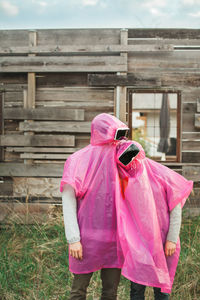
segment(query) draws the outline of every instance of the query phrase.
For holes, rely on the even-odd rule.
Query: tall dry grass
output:
[[[68,270],[67,246],[64,231],[62,215],[59,211],[51,220],[41,225],[36,222],[34,225],[19,225],[13,221],[10,226],[1,226],[0,243],[0,300],[23,300],[69,299],[70,288],[72,280],[72,276]],[[200,299],[200,261],[199,257],[200,249],[200,217],[191,219],[183,218],[181,232],[182,250],[173,288],[171,299],[176,300],[195,300]],[[88,290],[88,300],[99,299],[101,290],[101,282],[99,272],[95,272],[93,276],[91,283]],[[122,277],[118,291],[118,300],[124,300],[129,299],[129,288],[130,284],[128,280]],[[153,299],[152,288],[147,288],[146,293],[146,299]]]

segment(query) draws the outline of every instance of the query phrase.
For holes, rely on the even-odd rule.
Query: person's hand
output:
[[[165,244],[165,254],[167,257],[173,255],[176,249],[176,243],[172,242],[167,240]]]
[[[82,244],[79,242],[74,242],[76,243],[69,244],[69,252],[71,257],[72,255],[72,257],[77,259],[82,260],[83,256]]]

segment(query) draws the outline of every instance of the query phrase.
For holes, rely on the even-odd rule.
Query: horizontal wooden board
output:
[[[162,38],[160,37],[150,38],[146,37],[148,38],[129,38],[128,40],[128,44],[131,45],[143,45],[143,46],[147,44],[150,45],[173,45],[175,48],[179,46],[199,47],[200,43],[200,40],[198,39],[193,38],[189,39],[183,38],[184,39],[172,38]]]
[[[200,51],[175,51],[173,52],[168,52],[162,53],[157,52],[145,53],[146,52],[135,54],[137,53],[131,54],[128,57],[128,71],[130,72],[136,70],[136,69],[145,68],[151,69],[152,68],[158,68],[173,69],[182,68],[182,72],[185,68],[199,68],[200,66]]]
[[[200,181],[200,166],[183,166],[183,176],[187,178],[188,180],[199,181]]]
[[[80,148],[63,148],[65,147],[56,148],[34,147],[7,147],[6,146],[5,151],[9,152],[24,153],[72,153],[76,151],[80,150]],[[56,145],[59,146],[61,145]]]
[[[0,193],[1,197],[3,195],[13,195],[13,179],[9,177],[7,178],[5,177],[1,179],[0,182]]]
[[[182,150],[190,150],[195,152],[196,151],[200,151],[200,139],[196,141],[183,141],[182,144]],[[200,133],[199,136],[200,138]]]
[[[182,106],[183,110],[182,108],[183,113],[191,113],[195,114],[197,106],[197,104],[195,103],[183,103]]]
[[[194,103],[197,103],[197,100],[200,94],[200,88],[196,87],[197,88],[193,87],[190,87],[188,86],[184,88],[181,91],[181,97],[183,104],[184,102],[188,103],[190,102]],[[194,76],[192,75],[191,75],[192,77]],[[200,78],[200,75],[199,76]]]
[[[25,120],[25,119],[30,120],[76,120],[83,121],[84,119],[84,110],[82,109],[69,109],[54,107],[52,108],[44,108],[28,109],[14,108],[16,109],[8,108],[4,109],[4,119],[8,119]]]
[[[0,30],[0,41],[1,47],[19,46],[24,46],[28,45],[29,39],[29,31],[27,30]]]
[[[0,47],[0,54],[4,55],[8,54],[9,55],[24,54],[28,55],[29,54],[34,54],[38,55],[42,54],[55,55],[61,55],[68,53],[72,54],[73,53],[79,54],[82,53],[87,54],[102,53],[107,54],[114,53],[141,52],[164,51],[173,51],[173,46],[164,44],[156,45],[150,45],[148,44],[140,46],[141,45],[84,45],[78,44],[80,45],[73,45],[61,46],[57,45],[53,46],[44,45],[46,46],[20,47]]]
[[[38,108],[41,107],[55,107],[53,106],[59,107],[79,109],[80,108],[85,110],[85,115],[90,112],[97,112],[101,113],[104,112],[108,113],[114,109],[114,101],[108,101],[110,102],[102,101],[98,101],[100,102],[95,101],[81,102],[65,102],[57,101],[59,102],[49,101],[39,101],[41,102],[36,102]],[[85,117],[85,121],[89,121],[86,119]]]
[[[2,161],[7,162],[23,162],[22,158],[21,160],[20,158],[20,154],[18,153],[8,152],[4,150],[4,160]]]
[[[188,132],[186,131],[190,132],[188,131],[194,132],[199,130],[196,128],[195,127],[195,114],[193,113],[183,113],[182,118],[182,131],[185,131]]]
[[[44,197],[49,198],[49,200],[54,198],[57,197],[61,197],[61,193],[60,193],[59,189],[61,178],[44,178],[24,177],[14,177],[13,180],[13,196],[20,197],[24,196],[33,197],[38,197],[38,200],[40,200],[39,196],[40,197]]]
[[[56,72],[56,76],[55,77],[55,73],[41,73],[38,75],[36,75],[37,83],[37,88],[44,87],[63,87],[67,86],[74,87],[79,87],[86,86],[87,84],[87,73],[69,73],[71,72],[66,73],[62,73]]]
[[[23,91],[11,91],[7,92],[7,90],[4,94],[4,98],[6,103],[9,102],[16,102],[23,101]]]
[[[57,160],[66,160],[68,158],[69,154],[46,154],[48,153],[43,154],[27,153],[23,153],[25,154],[20,154],[20,158],[27,159],[40,159]]]
[[[150,77],[146,78],[131,74],[125,75],[114,75],[116,74],[110,75],[89,74],[88,77],[88,85],[91,86],[139,86],[151,86],[149,87],[156,86],[160,86],[161,84],[160,80],[157,76],[157,78]]]
[[[129,29],[128,32],[128,38],[140,38],[144,39],[145,38],[149,38],[176,39],[200,39],[200,30],[198,29],[181,29],[177,28],[163,29],[148,29],[144,28],[146,29]]]
[[[195,114],[195,127],[199,129],[200,129],[200,114]]]
[[[30,136],[26,135],[1,135],[0,138],[0,146],[36,146],[40,147],[45,146],[53,146],[57,147],[59,145],[60,147],[73,146],[75,145],[75,137],[71,135],[34,135]]]
[[[62,177],[63,167],[63,163],[58,164],[58,163],[53,165],[53,168],[51,163],[42,165],[42,164],[35,165],[31,165],[20,163],[1,163],[0,166],[0,176],[23,177]]]
[[[84,133],[88,133],[90,132],[91,122],[58,122],[50,122],[46,121],[42,122],[38,121],[36,121],[31,123],[27,122],[20,122],[19,126],[19,130],[22,131],[44,132],[70,132],[74,133],[77,132]]]
[[[102,100],[106,101],[113,100],[114,96],[114,90],[112,89],[102,89],[98,88],[94,89],[95,88],[77,87],[72,88],[70,87],[66,87],[62,88],[41,88],[37,89],[36,94],[36,101],[67,101],[65,102],[72,101],[80,102],[95,101],[102,101]]]
[[[185,162],[190,163],[188,162],[195,163],[199,163],[200,161],[200,152],[197,153],[193,152],[189,152],[187,153],[183,152],[182,155],[182,162]]]
[[[125,58],[120,56],[97,56],[93,57],[87,56],[77,56],[55,57],[50,57],[28,56],[26,57],[0,57],[0,72],[39,72],[100,72],[127,72],[127,66]]]
[[[199,131],[195,132],[190,132],[192,131],[188,132],[190,131],[185,132],[187,131],[182,131],[182,140],[186,139],[186,140],[190,139],[188,140],[193,141],[195,139],[199,139],[200,137],[200,135]]]
[[[119,44],[120,42],[120,29],[94,29],[90,28],[92,29],[43,29],[37,30],[37,43],[39,46],[42,45],[86,45],[90,44],[95,45],[100,45]]]

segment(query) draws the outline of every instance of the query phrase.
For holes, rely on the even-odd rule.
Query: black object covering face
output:
[[[124,166],[126,166],[137,156],[140,151],[138,147],[134,144],[132,144],[120,155],[119,160]]]
[[[118,128],[115,135],[115,140],[119,140],[125,137],[127,138],[129,133],[129,129],[119,128]]]

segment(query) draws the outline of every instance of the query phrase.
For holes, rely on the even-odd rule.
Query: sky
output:
[[[200,28],[200,0],[0,0],[0,29],[34,29],[57,28]]]

